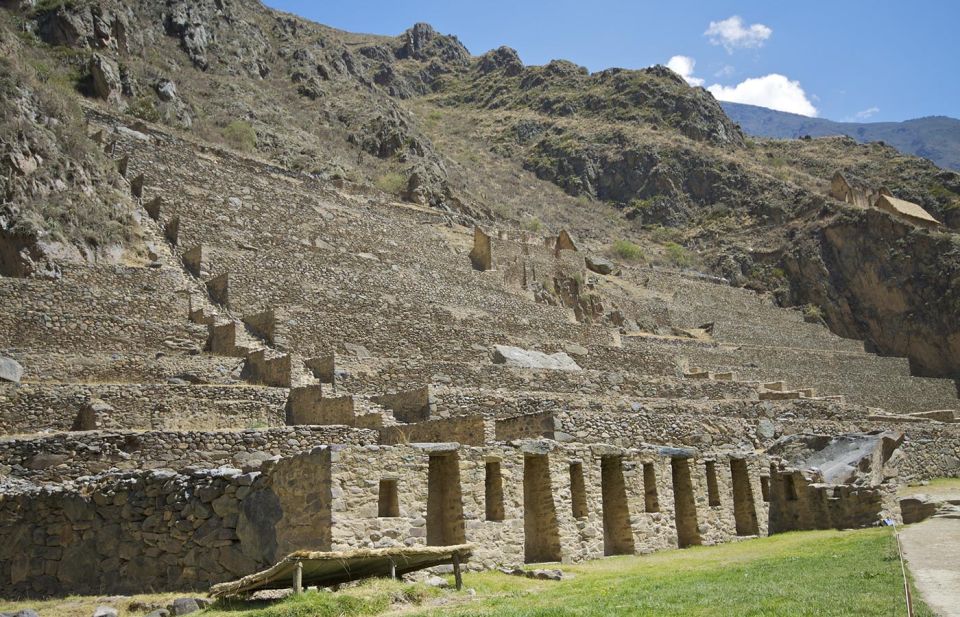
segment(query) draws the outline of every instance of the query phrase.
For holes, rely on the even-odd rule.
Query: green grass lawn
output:
[[[374,580],[337,592],[311,592],[274,603],[220,603],[198,615],[207,617],[328,617],[394,614],[429,616],[440,615],[513,617],[639,615],[660,616],[901,616],[905,614],[902,580],[894,539],[889,528],[854,531],[823,531],[791,533],[737,543],[662,552],[645,556],[608,558],[577,565],[565,565],[561,568],[575,577],[561,582],[537,581],[490,572],[464,574],[465,587],[476,591],[475,595],[386,580]],[[54,601],[31,604],[43,614],[61,615]],[[915,599],[917,617],[932,617],[932,613]],[[15,608],[0,602],[0,611]],[[89,615],[74,598],[74,606]]]
[[[422,590],[400,597],[410,587],[379,581],[341,594],[312,594],[280,603],[262,611],[211,613],[218,616],[281,617],[296,615],[371,615],[390,610],[410,615],[513,616],[693,615],[710,616],[892,616],[905,614],[901,574],[893,538],[889,529],[854,531],[826,531],[793,533],[740,543],[664,552],[646,556],[610,558],[562,568],[576,577],[562,582],[533,581],[491,572],[465,575],[465,586],[476,590],[476,596],[446,592],[440,597]],[[916,606],[917,617],[933,615],[925,606]]]

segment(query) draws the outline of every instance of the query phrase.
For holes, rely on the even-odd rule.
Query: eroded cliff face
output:
[[[820,306],[830,327],[841,335],[867,339],[880,353],[910,357],[914,372],[920,375],[960,377],[960,235],[917,229],[878,210],[848,211],[814,225],[808,234],[799,235],[783,256],[783,266],[791,281],[791,299],[798,304],[810,303]]]

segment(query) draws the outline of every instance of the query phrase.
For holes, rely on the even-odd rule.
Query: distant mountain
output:
[[[724,102],[720,104],[732,120],[740,125],[747,134],[763,137],[784,138],[797,138],[807,135],[815,137],[834,135],[847,135],[861,142],[882,141],[905,153],[927,158],[943,168],[960,170],[960,120],[944,116],[934,116],[898,122],[855,123],[834,121],[773,110],[757,106],[736,103]]]

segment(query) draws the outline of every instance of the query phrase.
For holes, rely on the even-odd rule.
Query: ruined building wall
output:
[[[0,497],[0,583],[10,594],[27,596],[74,593],[129,593],[147,588],[188,589],[235,578],[264,567],[295,549],[334,550],[402,545],[474,543],[477,549],[471,563],[475,567],[548,559],[566,562],[674,547],[679,543],[671,466],[681,459],[690,471],[683,498],[692,505],[699,542],[709,544],[730,540],[738,534],[728,456],[702,457],[686,451],[631,450],[595,445],[564,446],[546,440],[509,446],[469,447],[447,444],[403,446],[332,446],[262,464],[259,473],[226,468],[181,474],[163,470],[102,475],[73,486],[29,490]],[[756,458],[747,459],[753,495],[760,495]],[[753,505],[762,535],[767,514],[765,504],[758,500]],[[707,462],[715,464],[716,480],[708,478]]]

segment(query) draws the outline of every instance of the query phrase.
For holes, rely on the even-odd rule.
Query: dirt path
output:
[[[923,522],[904,528],[901,532],[901,539],[906,560],[923,599],[935,612],[943,617],[960,617],[960,519],[952,518],[932,518]]]

